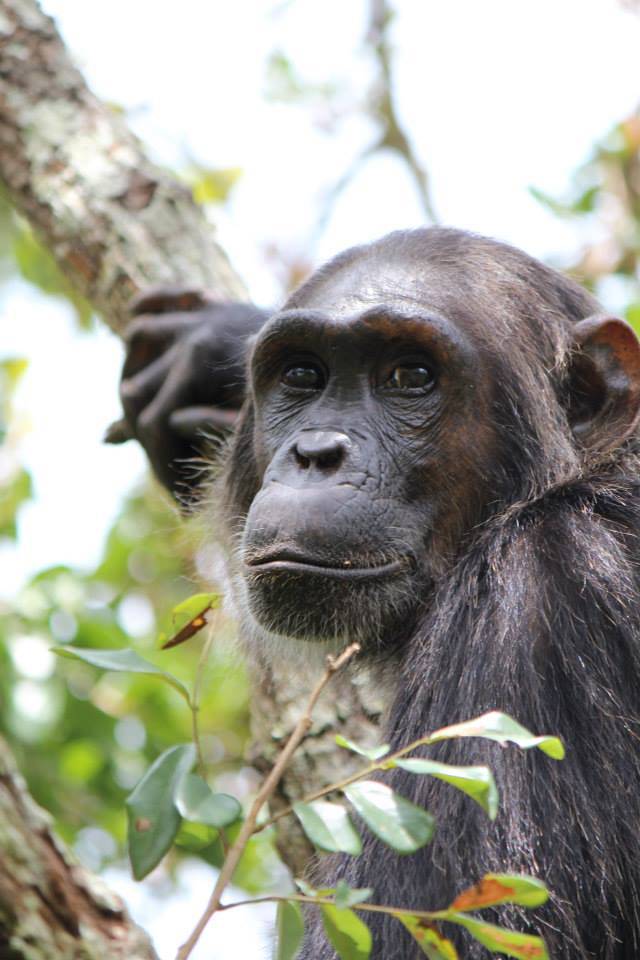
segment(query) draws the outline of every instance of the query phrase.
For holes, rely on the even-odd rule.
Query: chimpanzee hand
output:
[[[133,435],[143,446],[159,480],[180,499],[188,499],[197,486],[197,471],[188,462],[202,452],[204,437],[224,433],[233,426],[244,397],[244,360],[246,339],[260,328],[267,314],[249,303],[213,303],[199,291],[183,288],[156,288],[138,296],[132,303],[133,319],[126,333],[127,353],[123,370],[120,391],[128,435]],[[107,438],[113,442],[127,438],[116,424]]]

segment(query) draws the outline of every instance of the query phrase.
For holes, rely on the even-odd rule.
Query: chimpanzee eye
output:
[[[296,362],[286,367],[283,371],[281,377],[281,382],[287,386],[301,390],[319,390],[323,388],[325,381],[324,373],[318,365],[308,362]]]
[[[430,388],[434,382],[434,374],[432,370],[424,364],[418,363],[409,363],[405,364],[400,364],[393,369],[383,385],[385,389],[406,390],[420,390],[424,391]]]

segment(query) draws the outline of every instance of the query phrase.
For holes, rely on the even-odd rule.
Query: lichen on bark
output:
[[[0,957],[4,960],[157,960],[157,956],[146,934],[132,922],[121,899],[85,870],[58,840],[52,830],[50,817],[31,798],[4,741],[0,740]]]

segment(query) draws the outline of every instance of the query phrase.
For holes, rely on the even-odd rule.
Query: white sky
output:
[[[355,115],[335,136],[319,133],[308,110],[263,100],[265,57],[276,47],[286,50],[308,81],[338,80],[357,99],[369,74],[360,47],[365,11],[363,0],[180,0],[110,0],[109,4],[76,0],[46,0],[44,7],[53,14],[98,95],[127,107],[134,126],[160,160],[179,167],[190,157],[212,166],[240,166],[245,173],[220,224],[220,238],[260,304],[273,303],[277,289],[264,264],[263,249],[271,241],[320,261],[344,247],[423,220],[411,183],[400,163],[384,156],[371,161],[341,200],[315,250],[308,245],[323,194],[370,139],[369,126]],[[432,176],[435,204],[442,221],[504,238],[542,257],[570,254],[578,242],[574,229],[547,214],[527,194],[529,184],[559,194],[594,142],[640,100],[640,19],[606,0],[397,0],[396,42],[399,108],[417,149]],[[37,501],[22,512],[19,547],[0,549],[0,594],[9,595],[31,571],[52,563],[93,564],[122,496],[144,469],[143,457],[135,447],[102,447],[101,432],[118,413],[116,386],[121,357],[119,344],[105,330],[92,337],[78,336],[64,305],[44,300],[17,280],[1,295],[1,354],[29,356],[32,365],[18,397],[21,415],[32,426],[24,442],[24,459],[36,478]],[[249,956],[235,939],[233,950],[217,949],[215,958]]]

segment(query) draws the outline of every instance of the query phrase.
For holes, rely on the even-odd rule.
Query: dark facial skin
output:
[[[494,436],[487,427],[488,381],[471,326],[453,322],[426,289],[407,297],[414,286],[403,265],[381,264],[376,271],[358,260],[327,284],[321,284],[266,323],[259,335],[251,357],[250,387],[255,413],[255,455],[262,485],[251,505],[242,536],[241,559],[251,613],[262,627],[279,635],[308,640],[361,640],[383,646],[400,642],[416,617],[416,596],[427,599],[429,586],[485,498],[482,466],[489,456]]]

